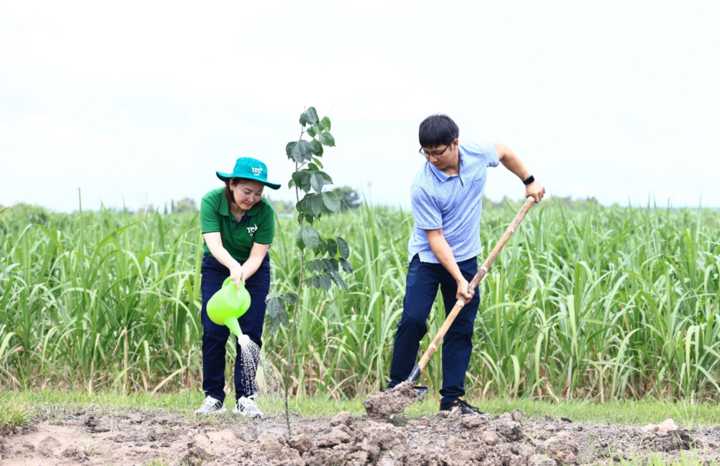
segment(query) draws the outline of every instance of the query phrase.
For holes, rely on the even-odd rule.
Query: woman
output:
[[[239,286],[243,281],[253,303],[239,321],[243,334],[260,347],[270,281],[270,261],[268,250],[275,233],[275,216],[271,204],[262,197],[264,186],[277,190],[281,185],[267,182],[267,166],[255,158],[238,158],[232,174],[217,172],[217,176],[225,182],[225,186],[208,192],[201,201],[201,223],[204,245],[201,289],[202,293],[203,355],[203,388],[207,397],[195,414],[211,414],[228,411],[224,405],[225,346],[230,333],[228,327],[212,323],[207,314],[207,302],[221,287],[228,275]],[[235,367],[235,380],[236,402],[233,413],[254,417],[263,417],[254,400],[256,392],[255,377],[259,360],[259,350],[252,361],[243,361],[243,353],[238,345]]]

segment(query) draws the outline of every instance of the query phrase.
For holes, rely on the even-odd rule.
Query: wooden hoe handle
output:
[[[533,198],[529,196],[520,210],[481,266],[469,285],[469,289],[475,289],[479,283],[486,275],[492,264],[535,202]],[[438,346],[459,313],[466,303],[464,298],[460,298],[446,318],[443,324],[418,363],[413,370],[408,380],[413,382],[417,380],[429,360],[438,348]]]

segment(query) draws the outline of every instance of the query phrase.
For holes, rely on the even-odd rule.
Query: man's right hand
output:
[[[459,300],[462,298],[466,304],[471,300],[474,295],[475,291],[474,289],[469,289],[469,283],[463,277],[457,281],[458,287],[456,295],[456,299]]]

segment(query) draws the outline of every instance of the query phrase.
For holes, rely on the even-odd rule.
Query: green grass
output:
[[[483,400],[501,397],[561,401],[684,400],[691,403],[720,400],[720,212],[708,210],[602,207],[592,203],[585,209],[567,209],[562,203],[549,201],[533,208],[481,284],[481,299],[466,386],[469,398]],[[198,217],[187,214],[135,214],[107,211],[59,214],[26,206],[0,211],[0,388],[16,390],[54,388],[95,394],[101,392],[132,394],[197,390],[201,386],[200,263],[202,252]],[[384,385],[388,375],[395,328],[401,312],[407,263],[407,244],[413,223],[411,214],[396,208],[368,206],[322,220],[320,233],[347,238],[355,274],[347,279],[350,291],[303,289],[290,394],[302,398],[325,397],[338,401],[360,398]],[[273,272],[272,292],[296,291],[299,257],[294,238],[298,224],[291,219],[280,219],[271,252]],[[289,330],[285,327],[265,336],[264,353],[266,374],[278,385],[288,352]],[[486,251],[496,242],[519,206],[508,202],[484,212],[481,234]],[[437,390],[443,374],[438,354],[424,371],[421,382]],[[438,298],[428,323],[430,336],[436,332],[445,317]],[[424,352],[430,338],[426,336],[420,347]],[[231,344],[227,361],[235,357]]]
[[[14,427],[28,424],[37,412],[33,409],[31,405],[16,394],[0,392],[0,434],[6,433],[12,430]]]
[[[558,403],[525,399],[493,398],[481,403],[470,400],[489,413],[497,415],[520,408],[531,419],[541,419],[548,415],[557,418],[566,417],[578,422],[608,423],[640,426],[650,423],[658,423],[671,417],[679,424],[689,428],[715,425],[720,424],[720,407],[709,403],[701,404],[684,401],[673,403],[649,400],[637,401],[619,401],[603,403],[576,401]],[[37,415],[84,410],[120,415],[133,411],[173,413],[185,414],[189,418],[194,418],[193,412],[205,398],[199,393],[160,394],[152,396],[142,393],[123,396],[117,393],[103,393],[90,395],[83,391],[44,391],[0,391],[0,418],[3,422],[0,426],[24,424]],[[297,398],[290,401],[291,411],[302,418],[331,417],[341,411],[346,411],[359,416],[365,414],[361,398],[336,400],[325,397]],[[409,418],[432,417],[438,412],[438,397],[428,396],[425,402],[412,404],[402,416]],[[258,402],[267,416],[282,416],[284,412],[283,400],[279,395],[261,397]],[[12,412],[19,413],[13,421],[5,416]]]

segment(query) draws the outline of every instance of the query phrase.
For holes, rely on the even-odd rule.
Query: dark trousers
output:
[[[229,270],[212,256],[204,254],[202,264],[202,280],[201,284],[202,300],[201,321],[204,328],[202,341],[203,365],[203,389],[207,395],[224,402],[226,343],[230,334],[228,327],[213,323],[207,315],[207,302],[222,286],[225,279],[229,277]],[[266,308],[265,300],[269,291],[270,279],[270,258],[267,254],[257,271],[244,284],[251,297],[251,304],[248,310],[239,320],[241,331],[260,347]],[[255,379],[259,358],[245,365],[239,347],[236,342],[235,383],[236,399],[256,393]]]
[[[406,292],[403,305],[403,312],[397,331],[394,348],[389,387],[393,387],[407,379],[417,361],[420,340],[427,334],[427,319],[440,286],[447,316],[456,303],[457,283],[441,264],[423,263],[416,254],[409,265],[406,283]],[[469,303],[463,307],[443,339],[442,356],[443,380],[441,391],[442,403],[450,402],[464,395],[464,383],[472,349],[472,339],[474,323],[479,305],[479,289],[476,287],[475,294]],[[477,271],[477,259],[473,258],[457,263],[467,282],[471,281]]]

